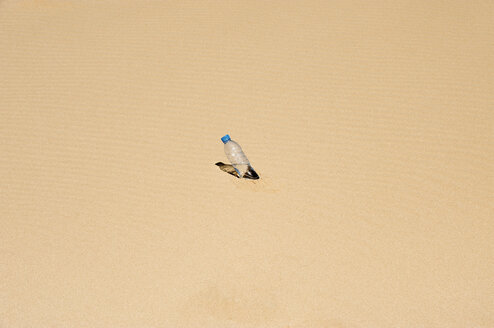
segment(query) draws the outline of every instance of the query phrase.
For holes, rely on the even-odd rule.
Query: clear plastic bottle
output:
[[[227,157],[238,174],[240,178],[259,179],[258,175],[252,167],[248,159],[242,150],[242,149],[238,143],[231,139],[228,134],[220,138],[224,144],[224,150]]]

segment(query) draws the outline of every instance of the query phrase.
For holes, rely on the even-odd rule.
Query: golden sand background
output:
[[[250,327],[283,328],[322,327],[355,328],[494,327],[493,247],[494,79],[494,1],[12,1],[0,1],[0,327]],[[262,179],[256,182],[239,180],[219,170],[213,163],[226,160],[219,138],[227,132],[242,145]]]

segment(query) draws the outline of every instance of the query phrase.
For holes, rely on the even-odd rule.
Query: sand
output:
[[[494,327],[494,181],[494,4],[489,1],[4,1],[0,5],[0,327],[128,327],[357,328]],[[226,160],[220,138],[227,133],[243,146],[261,180],[242,181],[220,170],[214,163]]]

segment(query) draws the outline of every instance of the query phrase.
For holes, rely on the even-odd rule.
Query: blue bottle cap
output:
[[[221,138],[222,142],[225,143],[229,141],[230,140],[231,140],[230,136],[227,134]]]

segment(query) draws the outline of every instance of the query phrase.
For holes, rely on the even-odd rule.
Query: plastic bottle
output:
[[[252,167],[248,159],[242,150],[242,149],[238,143],[231,139],[228,134],[220,138],[224,144],[224,150],[227,157],[238,174],[240,178],[259,179],[258,175]]]

